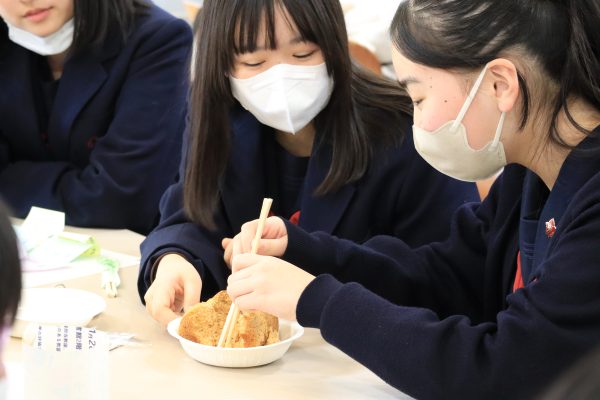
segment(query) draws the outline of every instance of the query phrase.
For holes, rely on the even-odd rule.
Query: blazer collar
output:
[[[63,158],[68,157],[68,141],[74,123],[77,117],[90,100],[100,89],[108,77],[108,72],[105,67],[105,63],[118,55],[124,45],[119,35],[112,35],[101,45],[78,54],[66,62],[62,77],[53,107],[56,112],[52,112],[48,128],[50,143],[56,154]]]
[[[88,57],[84,55],[74,57],[66,63],[56,97],[53,106],[53,111],[49,120],[48,131],[51,146],[55,154],[61,158],[68,158],[69,139],[75,120],[89,101],[99,90],[106,80],[108,75],[101,61],[88,53]]]
[[[84,107],[104,83],[108,75],[103,63],[117,55],[123,46],[122,40],[118,37],[111,37],[102,45],[94,49],[84,51],[66,62],[61,80],[53,106],[48,126],[49,143],[55,155],[63,159],[68,157],[68,140],[75,120]],[[31,70],[38,67],[35,61],[37,55],[11,42],[7,36],[7,26],[1,22],[0,27],[0,59],[0,75],[6,75],[5,79],[21,86],[18,92],[25,96],[24,103],[34,105],[32,85],[32,77],[36,72]],[[27,117],[25,123],[32,126],[22,127],[28,131],[37,132],[39,128],[34,118]]]
[[[262,201],[266,193],[264,149],[262,134],[262,125],[248,112],[234,112],[231,119],[232,141],[231,151],[227,169],[221,187],[223,203],[234,229],[237,221],[241,224],[258,218],[260,212]]]
[[[316,197],[315,192],[327,175],[332,161],[332,149],[329,144],[321,143],[317,145],[318,141],[317,137],[309,165],[302,195],[302,208],[299,223],[301,227],[310,232],[315,231],[323,231],[329,233],[333,233],[344,214],[350,203],[356,190],[356,184],[354,183],[345,185],[336,192],[323,195]]]

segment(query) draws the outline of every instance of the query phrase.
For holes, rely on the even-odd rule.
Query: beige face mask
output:
[[[479,88],[487,69],[487,65],[480,74],[468,96],[456,119],[448,122],[432,132],[426,130],[413,125],[413,134],[416,151],[433,167],[444,174],[459,180],[473,182],[491,177],[500,171],[507,163],[503,145],[500,141],[506,114],[502,113],[493,140],[478,150],[473,149],[468,142],[466,129],[462,121],[474,98]]]

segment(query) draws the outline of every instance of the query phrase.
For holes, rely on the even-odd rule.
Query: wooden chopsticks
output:
[[[232,302],[220,337],[218,342],[217,347],[224,347],[232,341],[235,323],[239,314],[239,309],[236,304]],[[252,244],[251,253],[256,255],[260,241],[266,220],[268,216],[273,200],[269,198],[265,198],[263,201],[262,208],[260,214],[257,230]]]

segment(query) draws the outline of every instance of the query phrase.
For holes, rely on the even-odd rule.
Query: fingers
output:
[[[159,308],[153,317],[156,320],[162,325],[164,326],[168,325],[171,321],[179,317],[179,315],[173,312],[171,309],[167,308]]]
[[[239,253],[236,254],[251,252],[252,247],[252,243],[255,239],[256,233],[258,226],[258,222],[259,221],[255,220],[242,225],[240,234],[239,235],[239,249],[238,247]]]
[[[146,292],[144,296],[144,300],[146,309],[151,316],[152,314],[152,309],[153,293],[154,287],[155,286],[151,285]]]
[[[284,235],[287,235],[287,231],[285,225],[283,221],[280,217],[273,216],[268,218],[265,222],[265,224],[262,237],[268,239],[274,239],[279,238]]]
[[[227,237],[222,239],[221,245],[224,250],[226,250],[229,246],[233,239],[231,238],[227,238]]]
[[[161,288],[151,287],[148,291],[145,297],[146,303],[146,307],[150,315],[156,320],[163,325],[167,324],[172,320],[179,316],[171,310],[171,306],[174,302],[174,294],[167,290],[159,290]]]
[[[230,264],[233,265],[233,259],[236,255],[244,253],[243,249],[242,248],[242,240],[240,236],[240,234],[236,235],[231,245],[232,249],[232,253],[230,259]]]
[[[277,239],[287,234],[283,221],[278,217],[270,217],[266,219],[261,238],[262,240],[269,239]],[[253,220],[242,225],[240,235],[239,234],[242,245],[241,252],[251,252],[252,244],[255,238],[258,227],[258,220]]]
[[[221,243],[224,250],[224,254],[223,257],[226,264],[229,269],[231,269],[231,260],[233,253],[233,239],[229,238],[224,238]]]
[[[252,264],[251,266],[231,275],[228,280],[227,292],[237,306],[243,310],[261,310],[264,306],[261,293],[261,276],[260,271],[257,270],[258,264]]]
[[[238,306],[243,309],[260,310],[285,319],[296,320],[296,310],[299,299],[306,288],[316,277],[297,267],[278,258],[245,254],[234,257],[234,272],[229,278],[228,292]]]
[[[184,288],[183,297],[183,310],[187,312],[188,308],[196,304],[200,301],[200,297],[202,284],[201,280],[192,279],[184,281],[183,290]]]
[[[259,294],[256,292],[250,292],[240,296],[235,299],[236,305],[242,310],[255,310],[264,311],[265,305],[264,296]],[[229,288],[228,291],[229,294]]]
[[[245,272],[249,270],[244,270],[237,274],[234,279],[229,279],[228,282],[227,292],[235,303],[237,304],[237,300],[236,300],[239,296],[243,296],[253,292],[257,286],[255,277],[250,273]]]
[[[232,262],[232,271],[234,274],[247,268],[260,262],[264,257],[264,256],[257,255],[249,253],[239,254],[233,257]]]
[[[199,301],[202,284],[201,278],[194,266],[182,257],[178,255],[167,255],[161,261],[157,270],[155,279],[144,297],[146,304],[146,308],[151,316],[162,324],[166,324],[178,316],[182,309],[195,304]]]
[[[287,236],[283,236],[285,237],[272,239],[263,238],[259,241],[257,249],[257,254],[268,256],[275,256],[279,257],[283,255],[287,247]],[[241,254],[250,253],[252,249],[252,244],[254,239],[247,235],[247,238],[244,238],[244,233],[242,232],[236,236],[230,244],[229,247],[231,250],[230,254],[226,249],[225,260],[232,264],[232,259]]]
[[[258,243],[257,250],[257,254],[272,256],[283,256],[287,247],[287,233],[285,225],[281,219],[277,217],[269,217],[266,222],[262,237]],[[221,244],[224,249],[224,260],[231,269],[232,259],[241,254],[251,253],[258,226],[258,220],[243,223],[239,234],[232,239],[226,238],[222,240]]]
[[[257,253],[263,255],[275,256],[279,257],[283,255],[287,246],[287,241],[284,241],[284,239],[262,239],[259,243]]]

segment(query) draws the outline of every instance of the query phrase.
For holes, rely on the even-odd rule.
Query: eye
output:
[[[417,107],[421,104],[423,100],[422,99],[418,99],[420,100],[413,101],[413,106]]]
[[[260,65],[264,64],[264,61],[260,61],[262,62],[253,63],[247,62],[242,62],[241,64],[246,67],[250,67],[250,68],[262,66]]]
[[[310,57],[316,53],[316,50],[313,50],[307,53],[303,53],[294,55],[295,58],[301,59],[305,59]]]

